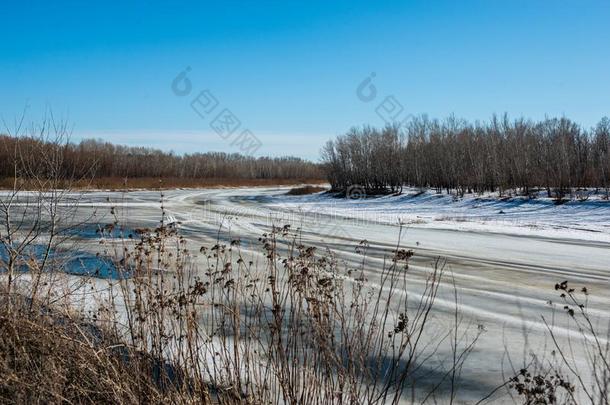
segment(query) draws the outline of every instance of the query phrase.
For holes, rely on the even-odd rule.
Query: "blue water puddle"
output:
[[[48,260],[48,269],[55,271],[60,271],[68,274],[115,280],[119,279],[128,278],[130,275],[124,271],[119,271],[110,258],[97,255],[88,252],[76,250],[72,251],[52,250],[49,255]],[[42,245],[32,245],[27,247],[17,259],[23,264],[18,265],[19,271],[28,272],[30,267],[25,263],[32,260],[40,263],[44,257],[46,250],[46,246]],[[8,259],[9,255],[5,246],[0,246],[0,259],[5,263]],[[4,268],[0,267],[0,273],[7,270]]]

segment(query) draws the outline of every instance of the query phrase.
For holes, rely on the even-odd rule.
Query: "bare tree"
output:
[[[610,167],[608,161],[610,125],[607,118],[602,119],[595,129],[587,131],[565,117],[534,122],[522,118],[511,121],[505,114],[502,118],[494,117],[487,123],[471,123],[451,117],[443,121],[429,119],[425,116],[414,118],[401,127],[388,126],[380,130],[371,127],[353,128],[347,134],[327,143],[322,152],[323,169],[334,189],[343,190],[354,185],[359,185],[371,193],[393,192],[405,185],[433,188],[462,195],[467,192],[499,191],[502,196],[506,191],[529,195],[532,188],[544,187],[549,195],[561,200],[573,189],[608,187]]]

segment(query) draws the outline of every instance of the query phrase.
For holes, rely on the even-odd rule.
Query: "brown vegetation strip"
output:
[[[327,190],[327,189],[323,187],[310,185],[305,185],[307,186],[297,187],[293,188],[286,193],[288,195],[305,195],[312,194],[320,192]],[[314,182],[312,183],[316,183],[318,182]]]

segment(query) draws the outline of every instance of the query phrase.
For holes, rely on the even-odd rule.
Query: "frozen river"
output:
[[[568,204],[563,208],[543,203],[503,202],[487,200],[456,201],[430,196],[371,199],[351,202],[324,196],[286,196],[287,188],[239,188],[234,189],[181,190],[165,191],[163,204],[169,220],[178,222],[181,232],[193,247],[212,244],[218,237],[225,240],[240,238],[244,249],[258,252],[258,237],[273,225],[291,224],[293,228],[300,228],[304,244],[331,249],[348,264],[361,259],[354,250],[361,240],[367,240],[370,247],[367,268],[369,282],[374,283],[386,259],[397,244],[415,250],[410,275],[414,294],[421,290],[426,272],[439,257],[445,260],[446,284],[441,291],[435,309],[434,320],[441,326],[452,321],[454,304],[452,279],[457,287],[460,310],[465,328],[484,331],[461,373],[461,390],[458,394],[458,402],[475,402],[532,360],[532,353],[549,356],[552,348],[542,317],[552,324],[561,345],[571,342],[577,358],[582,336],[575,332],[573,322],[566,316],[554,285],[566,280],[578,288],[585,286],[590,292],[588,308],[604,343],[610,319],[610,231],[606,225],[610,214],[610,204],[596,203],[588,207]],[[87,211],[95,211],[99,223],[108,218],[110,206],[117,206],[120,219],[131,227],[156,226],[160,217],[159,191],[134,191],[125,193],[111,192],[93,192],[85,194],[80,206]],[[447,355],[449,347],[440,348],[436,364],[432,359],[429,368],[422,378],[433,378],[442,371],[442,356]],[[489,401],[513,403],[505,389],[500,389]],[[586,380],[586,361],[581,358],[577,362]],[[402,240],[398,242],[400,220],[403,224]]]

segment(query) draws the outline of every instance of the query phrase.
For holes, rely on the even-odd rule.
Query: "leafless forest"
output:
[[[423,116],[411,120],[404,126],[390,125],[380,129],[371,127],[355,128],[333,141],[329,141],[323,149],[322,156],[328,178],[334,189],[344,189],[356,185],[365,188],[367,192],[400,191],[403,185],[453,190],[459,193],[472,192],[517,190],[527,195],[533,187],[544,187],[550,197],[562,198],[571,188],[593,187],[607,190],[610,185],[610,119],[602,118],[596,127],[588,130],[566,118],[547,119],[539,122],[523,119],[493,118],[488,122],[471,123],[453,118],[440,121]]]
[[[0,178],[12,178],[17,167],[21,172],[19,177],[26,177],[36,163],[38,156],[61,156],[61,161],[54,167],[62,173],[47,173],[46,177],[69,177],[73,179],[112,178],[122,179],[126,178],[215,179],[232,179],[236,180],[257,179],[320,179],[322,175],[317,165],[295,157],[282,157],[276,158],[266,157],[256,158],[235,153],[231,154],[210,152],[181,155],[145,147],[129,147],[96,140],[85,140],[77,144],[69,142],[66,138],[49,140],[43,137],[32,136],[30,132],[30,136],[18,137],[4,135],[0,136]],[[14,164],[19,160],[19,166]]]

